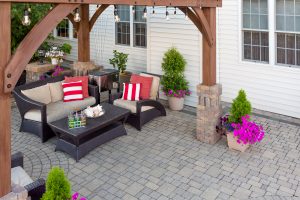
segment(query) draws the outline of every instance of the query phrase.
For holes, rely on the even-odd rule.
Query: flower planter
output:
[[[234,137],[233,132],[227,132],[227,140],[229,149],[232,149],[237,150],[242,152],[246,152],[244,151],[251,145],[247,144],[238,143],[236,138]]]
[[[170,97],[168,97],[169,108],[172,110],[177,111],[182,110],[184,106],[184,98]]]

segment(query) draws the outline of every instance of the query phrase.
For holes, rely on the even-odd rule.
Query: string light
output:
[[[28,6],[28,11],[31,12],[31,8],[32,7]]]
[[[153,5],[153,9],[152,14],[155,14],[155,7]]]
[[[143,18],[147,18],[147,7],[145,6],[143,13]]]
[[[177,13],[177,7],[175,7],[174,14],[175,16]]]
[[[186,6],[185,16],[185,20],[189,20],[188,14],[187,11],[188,8]]]
[[[114,16],[115,22],[118,22],[116,23],[120,22],[120,17],[118,16],[118,12],[117,7],[118,6],[114,5]]]
[[[29,12],[27,8],[26,10],[25,8],[24,13],[22,21],[22,23],[24,26],[28,26],[32,23],[31,22],[29,15]]]
[[[170,20],[168,9],[168,6],[166,6],[166,19],[167,21]]]
[[[135,10],[136,10],[134,5],[132,8],[132,14],[135,14]]]
[[[99,8],[99,4],[98,3],[96,7]]]
[[[81,18],[80,16],[79,9],[77,8],[75,9],[74,20],[76,22],[80,22]]]

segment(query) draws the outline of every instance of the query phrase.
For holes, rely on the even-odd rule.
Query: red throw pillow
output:
[[[64,102],[68,102],[72,101],[83,100],[83,92],[82,81],[80,81],[76,82],[62,83],[63,90],[64,96]]]
[[[148,99],[150,98],[150,94],[153,78],[154,77],[147,77],[134,74],[131,76],[130,83],[141,83],[141,93],[140,95],[141,99]]]
[[[75,77],[65,77],[65,83],[74,82],[82,81],[83,99],[84,98],[85,98],[89,97],[88,86],[88,76],[79,76]]]
[[[123,94],[122,99],[125,100],[135,101],[139,101],[140,99],[141,84],[139,83],[134,84],[130,83],[123,83]]]

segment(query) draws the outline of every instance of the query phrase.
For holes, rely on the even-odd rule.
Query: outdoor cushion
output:
[[[22,167],[18,166],[18,167],[11,168],[11,180],[13,184],[15,184],[19,185],[23,187],[32,183],[33,183],[33,181],[30,177],[25,171]]]
[[[66,102],[60,101],[53,103],[48,104],[47,107],[47,122],[52,122],[63,118],[68,116],[69,113],[74,111],[74,109],[81,110],[93,105],[96,103],[96,99],[94,97],[85,98],[85,99],[81,101]],[[33,109],[29,111],[24,115],[25,120],[26,119],[42,122],[41,121],[41,114],[40,110]]]
[[[60,82],[48,83],[48,85],[50,90],[51,98],[51,102],[55,102],[63,100],[63,93],[62,82],[64,81],[58,81]]]
[[[155,100],[157,99],[157,95],[159,90],[160,80],[161,79],[157,76],[152,75],[143,73],[140,73],[141,76],[149,77],[153,77],[151,88],[150,95],[150,99]]]
[[[141,84],[139,83],[123,83],[123,92],[122,99],[125,100],[135,101],[139,101],[140,99]]]
[[[31,89],[25,90],[21,90],[22,93],[29,98],[35,101],[45,104],[49,104],[51,101],[51,95],[49,87],[49,85],[45,84],[47,85],[45,85]]]
[[[88,76],[78,76],[76,77],[65,77],[65,81],[64,81],[65,83],[72,82],[82,81],[83,97],[83,98],[87,98],[89,97],[88,86]]]
[[[140,95],[141,99],[148,99],[150,98],[150,94],[152,83],[153,77],[140,76],[140,75],[133,74],[131,77],[130,82],[131,83],[141,83],[141,90]]]
[[[83,98],[83,94],[82,81],[76,81],[78,82],[74,82],[62,83],[63,90],[64,96],[63,100],[64,102],[68,102],[81,100],[85,99]]]
[[[136,105],[137,101],[131,101],[120,99],[116,99],[116,101],[115,99],[113,103],[116,107],[117,106],[127,109],[131,111],[131,113],[136,113]],[[148,106],[143,106],[141,111],[143,112],[149,110],[153,108],[154,107]]]

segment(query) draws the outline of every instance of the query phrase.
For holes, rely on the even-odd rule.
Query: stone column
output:
[[[196,136],[199,141],[204,142],[210,144],[215,144],[221,137],[221,135],[216,131],[216,127],[219,123],[219,119],[222,113],[222,109],[220,101],[220,97],[222,93],[222,88],[220,84],[217,84],[213,86],[207,86],[201,84],[197,86],[197,94],[199,97],[199,102],[197,108],[197,134]]]

